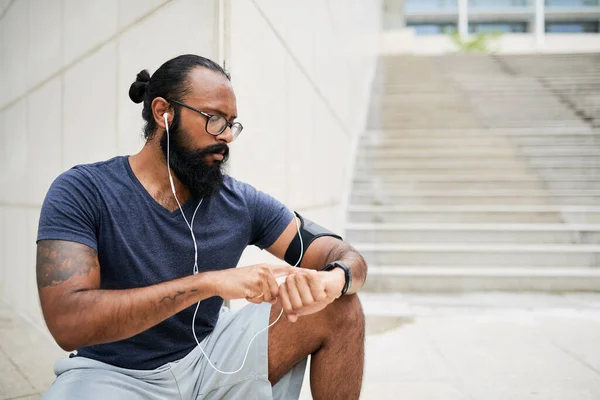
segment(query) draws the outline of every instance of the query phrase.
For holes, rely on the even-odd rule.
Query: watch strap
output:
[[[352,276],[350,268],[345,264],[339,261],[335,261],[323,267],[322,271],[330,271],[336,268],[340,268],[344,271],[345,279],[345,283],[340,295],[345,295],[350,288],[352,283]]]

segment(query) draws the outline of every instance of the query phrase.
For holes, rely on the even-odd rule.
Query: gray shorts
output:
[[[306,364],[306,359],[295,366],[272,388],[268,378],[268,329],[257,336],[252,344],[244,368],[234,375],[227,375],[216,372],[209,364],[198,347],[180,360],[168,363],[154,370],[133,370],[121,368],[83,357],[65,358],[57,361],[54,368],[57,378],[43,398],[47,400],[60,399],[112,400],[131,399],[298,399],[303,380]],[[238,369],[242,362],[249,342],[256,333],[268,325],[270,306],[267,302],[259,305],[251,304],[236,312],[228,311],[222,312],[214,331],[200,343],[214,365],[224,371],[233,371]]]

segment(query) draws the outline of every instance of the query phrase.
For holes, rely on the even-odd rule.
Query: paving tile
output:
[[[32,395],[20,396],[15,398],[7,399],[10,400],[37,400],[41,399],[42,395],[41,393],[37,393]]]
[[[0,352],[0,399],[2,400],[9,399],[20,396],[33,394],[37,392],[31,384],[8,357],[2,352]]]
[[[463,392],[455,382],[424,381],[426,382],[367,382],[364,384],[361,396],[361,400],[400,400],[404,399],[433,400],[470,400],[471,398]]]
[[[65,356],[65,352],[34,328],[31,327],[25,328],[0,328],[0,348],[22,372],[24,376],[37,391],[45,391],[51,384],[54,380],[53,365],[57,359]]]
[[[445,361],[431,344],[426,339],[423,332],[417,325],[407,325],[385,334],[379,335],[373,335],[367,338],[366,351],[365,379],[369,381],[384,382],[394,382],[406,380],[429,380],[452,379],[456,377],[448,368]]]
[[[583,364],[592,368],[600,375],[600,312],[589,313],[584,310],[576,311],[554,313],[545,313],[541,315],[536,315],[536,319],[543,334],[548,336],[549,340],[569,355]]]
[[[10,359],[11,363],[18,368],[23,376],[37,392],[44,392],[54,380],[53,365],[58,358],[65,357],[67,353],[61,350],[51,339],[48,334],[44,334],[39,328],[33,326],[26,320],[17,314],[5,303],[0,303],[0,352]],[[0,375],[0,384],[5,379]]]
[[[562,379],[543,379],[515,378],[507,379],[485,378],[479,379],[472,379],[465,383],[466,389],[473,399],[482,400],[541,400],[595,400],[600,398],[600,381],[596,380]]]
[[[598,379],[598,373],[577,361],[556,346],[542,334],[532,313],[527,312],[503,314],[496,312],[473,317],[437,318],[429,321],[426,331],[432,342],[447,361],[448,366],[457,376],[466,380],[476,380],[486,378],[495,378],[500,382],[515,378],[537,380],[565,379],[592,380]]]

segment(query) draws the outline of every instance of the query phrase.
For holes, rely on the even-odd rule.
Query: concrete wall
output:
[[[19,0],[2,5],[7,7],[0,16],[0,63],[0,122],[2,155],[0,159],[0,298],[42,326],[35,279],[35,241],[41,203],[50,184],[58,174],[76,164],[106,159],[116,155],[137,152],[141,146],[141,107],[131,102],[128,96],[129,86],[141,69],[155,70],[167,59],[182,53],[194,52],[213,57],[217,55],[217,0],[198,1],[192,0],[165,1],[161,0]]]
[[[246,129],[232,148],[232,174],[275,196],[290,207],[334,231],[342,232],[346,199],[348,195],[356,138],[364,128],[378,48],[380,19],[380,6],[377,1],[334,1],[312,0],[300,2],[283,2],[276,0],[231,1],[231,45],[229,62],[238,101],[239,117]],[[273,259],[250,247],[241,263],[246,264]]]
[[[226,58],[238,99],[239,120],[245,125],[245,131],[232,148],[230,173],[270,193],[297,210],[335,230],[341,230],[355,140],[364,125],[372,76],[374,72],[380,19],[378,2],[315,0],[281,5],[279,1],[251,0],[0,0],[0,11],[0,188],[0,299],[43,327],[35,282],[35,240],[41,203],[52,179],[71,166],[136,152],[142,147],[141,105],[130,102],[127,92],[137,73],[146,67],[152,74],[165,60],[182,53],[197,53],[221,62]],[[268,259],[263,252],[251,251],[242,259],[242,264]]]

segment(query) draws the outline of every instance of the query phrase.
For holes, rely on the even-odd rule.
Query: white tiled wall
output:
[[[299,2],[284,2],[277,0],[243,0],[231,2],[231,56],[228,61],[237,98],[239,118],[246,128],[238,141],[232,146],[231,173],[238,178],[251,183],[281,200],[290,207],[332,230],[343,233],[344,203],[350,178],[354,141],[364,126],[376,56],[380,7],[378,1],[310,0]],[[241,265],[258,262],[261,255],[252,250],[241,261]],[[264,260],[272,259],[265,253]]]
[[[4,142],[5,146],[3,149],[6,167],[2,172],[5,177],[3,191],[5,192],[3,196],[5,202],[12,204],[27,203],[26,193],[27,189],[26,174],[28,166],[30,149],[28,137],[27,120],[27,100],[23,98],[9,105],[4,111],[4,133],[5,137]]]
[[[65,65],[67,65],[102,43],[112,36],[116,34],[118,29],[118,0],[64,0],[63,17],[64,39],[64,51],[63,60]]]
[[[118,20],[119,28],[121,29],[135,23],[153,10],[167,2],[167,0],[118,0]],[[160,15],[160,13],[155,15]]]
[[[63,158],[62,139],[62,107],[63,101],[62,88],[63,76],[57,76],[29,94],[27,101],[27,120],[28,124],[27,135],[30,145],[28,146],[29,154],[27,168],[25,169],[27,186],[26,187],[27,201],[37,205],[41,204],[52,180],[63,171],[63,167],[60,162]]]
[[[28,1],[14,1],[5,12],[4,16],[1,22],[2,28],[0,38],[3,50],[2,59],[4,60],[3,65],[2,77],[0,81],[2,90],[0,90],[0,107],[4,107],[7,103],[23,94],[27,89],[27,62],[29,50],[28,25]]]
[[[64,79],[64,97],[62,111],[63,125],[63,170],[81,163],[98,161],[112,157],[116,154],[116,101],[117,97],[116,76],[117,54],[115,42],[110,42],[94,53],[74,65],[65,72]]]
[[[0,298],[42,325],[35,281],[35,242],[40,205],[50,184],[58,174],[77,163],[91,162],[137,152],[143,146],[141,105],[130,102],[127,89],[142,68],[154,72],[165,60],[180,54],[195,53],[219,61],[219,4],[230,3],[228,65],[238,102],[239,119],[246,129],[231,149],[230,174],[269,193],[310,218],[335,231],[342,232],[345,188],[349,180],[354,141],[364,126],[379,30],[379,1],[313,0],[286,3],[279,0],[19,0],[0,3],[0,173]],[[242,264],[270,260],[264,253],[254,249],[243,258]]]
[[[52,75],[58,72],[63,66],[63,33],[62,29],[57,29],[62,23],[61,0],[30,0],[28,10],[28,36],[29,50],[27,68],[27,74],[28,86],[30,89]]]

